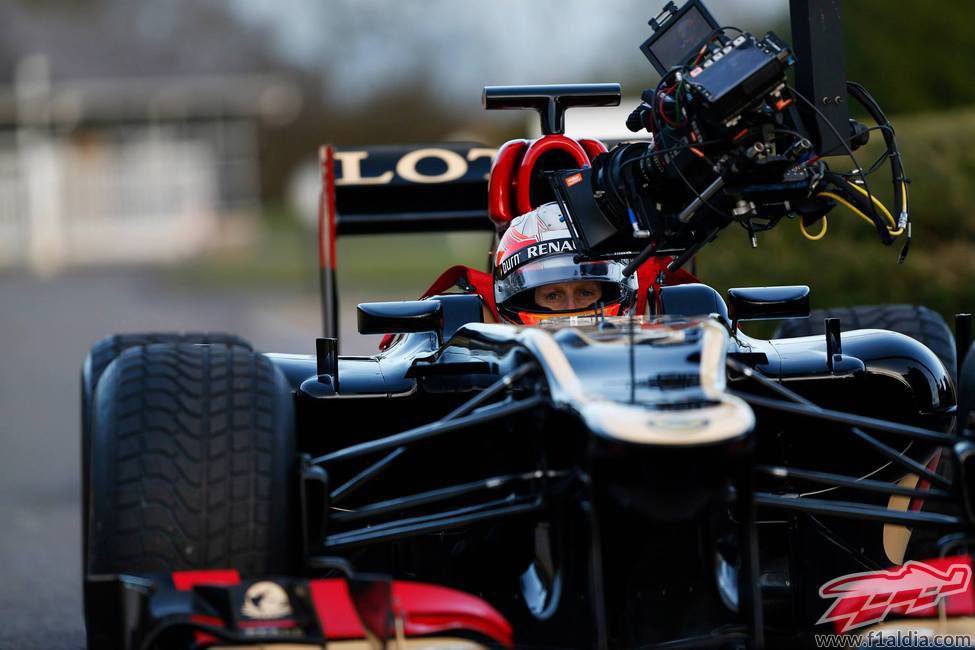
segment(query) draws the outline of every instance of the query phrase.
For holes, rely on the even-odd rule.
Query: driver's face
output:
[[[553,311],[567,311],[584,309],[591,306],[600,300],[602,296],[602,288],[599,282],[584,280],[544,285],[534,290],[534,300],[539,307]]]

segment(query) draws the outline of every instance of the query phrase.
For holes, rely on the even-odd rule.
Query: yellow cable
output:
[[[890,223],[888,230],[892,236],[897,236],[903,233],[903,229],[897,229],[897,222],[891,214],[886,206],[874,196],[858,185],[847,180],[848,185],[873,201]],[[874,224],[871,220],[870,224]]]
[[[866,222],[872,226],[876,225],[870,218],[852,204],[842,197],[834,193],[826,191],[822,191],[817,194],[817,196],[824,196],[832,199],[840,203],[845,206]]]
[[[834,200],[846,207],[866,222],[872,226],[875,225],[872,219],[865,214],[852,204],[842,197],[831,192],[824,191],[817,194],[817,196],[825,196]],[[891,236],[897,236],[903,233],[903,229],[899,229],[895,230],[888,228],[888,231]]]
[[[873,196],[863,188],[856,184],[849,181],[846,183],[852,188],[856,190],[868,198],[870,198],[875,205],[880,208],[881,212],[887,217],[893,227],[896,227],[896,221],[883,203]]]
[[[805,228],[802,218],[799,219],[799,224],[801,232],[806,239],[810,241],[817,241],[823,238],[827,234],[828,224],[826,217],[824,215],[822,218],[823,225],[820,233],[814,236],[809,234]]]

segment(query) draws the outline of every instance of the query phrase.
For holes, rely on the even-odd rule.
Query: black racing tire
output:
[[[83,572],[87,562],[89,481],[91,427],[91,405],[98,382],[108,365],[124,351],[133,347],[162,343],[210,344],[217,343],[248,350],[253,349],[250,343],[242,337],[232,334],[220,332],[142,332],[136,333],[116,334],[104,337],[92,346],[83,365],[81,375],[81,442],[80,449],[82,516],[82,558]]]
[[[957,354],[954,337],[943,317],[927,307],[903,304],[888,304],[886,305],[864,306],[812,310],[808,319],[789,319],[778,326],[773,338],[790,338],[825,334],[824,318],[839,318],[842,331],[861,329],[884,329],[904,334],[924,344],[938,356],[951,376],[955,378],[957,366]]]
[[[93,345],[85,362],[85,370],[89,375],[90,385],[94,387],[107,366],[122,352],[131,347],[161,343],[220,344],[252,350],[252,345],[242,337],[224,332],[143,332],[137,333],[116,334],[104,337]]]
[[[291,573],[297,561],[297,488],[293,398],[285,376],[264,356],[241,347],[222,344],[150,344],[128,348],[106,367],[94,393],[90,476],[88,574],[139,574],[213,568],[237,569],[244,576]]]

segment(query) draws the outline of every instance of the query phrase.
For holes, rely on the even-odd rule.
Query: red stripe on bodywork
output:
[[[188,591],[199,585],[224,586],[234,586],[240,584],[240,577],[237,570],[230,569],[228,570],[205,570],[172,572],[171,577],[174,587],[181,591]],[[223,621],[217,617],[195,614],[190,617],[193,622],[218,627],[223,627]],[[195,642],[200,646],[214,643],[219,640],[212,635],[198,631],[194,633]]]
[[[190,620],[195,623],[216,627],[223,627],[223,621],[218,617],[194,614],[190,616]],[[194,636],[195,641],[198,646],[203,646],[219,642],[219,638],[211,634],[205,632],[195,631]]]
[[[198,585],[234,586],[240,583],[240,577],[238,571],[234,569],[228,569],[226,570],[209,570],[187,571],[172,572],[171,577],[176,590],[185,591],[189,590]]]
[[[474,596],[448,588],[404,581],[395,581],[393,585],[393,597],[403,616],[407,636],[422,636],[455,630],[470,630],[484,635],[505,647],[513,647],[512,632],[510,625],[500,613],[483,600]]]
[[[325,579],[310,581],[309,585],[311,598],[323,632],[328,639],[339,639],[364,638],[365,634],[354,607],[348,589],[347,584],[344,579]]]
[[[512,631],[510,625],[501,614],[482,599],[449,588],[395,580],[391,586],[396,615],[403,620],[405,636],[410,637],[424,637],[448,632],[467,631],[482,635],[505,647],[512,647]],[[364,638],[365,634],[349,593],[346,582],[342,579],[313,580],[309,583],[312,600],[324,634],[330,639]]]
[[[319,259],[320,269],[329,268],[333,270],[336,268],[336,235],[335,226],[336,214],[334,149],[332,145],[327,145],[321,151],[320,158],[322,189],[320,194],[319,209]]]
[[[936,473],[940,462],[942,450],[938,449],[934,453],[925,467],[930,471]],[[908,509],[911,511],[922,511],[924,504],[924,500],[919,498],[911,498]],[[922,490],[930,489],[931,485],[927,479],[921,478],[918,482],[917,489]]]

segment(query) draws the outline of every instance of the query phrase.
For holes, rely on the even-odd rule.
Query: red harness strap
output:
[[[679,269],[673,273],[666,271],[666,266],[672,262],[672,257],[652,257],[637,269],[638,294],[636,308],[636,315],[643,314],[647,311],[648,287],[668,286],[689,283],[696,283],[700,281],[692,274],[684,269]],[[662,281],[658,282],[662,275]]]
[[[480,298],[484,304],[490,311],[496,320],[501,320],[495,302],[492,274],[459,264],[444,271],[423,294],[419,299],[424,299],[434,295],[440,294],[450,289],[458,286],[469,285]]]
[[[492,314],[496,321],[502,321],[495,302],[492,274],[462,265],[456,265],[444,271],[419,298],[421,299],[440,294],[459,286],[466,290],[470,287]],[[657,285],[657,279],[663,271],[663,285],[680,284],[698,282],[697,277],[682,269],[670,274],[665,269],[672,259],[668,258],[652,258],[637,269],[638,295],[636,309],[637,314],[645,313],[647,305],[647,288]],[[388,348],[394,339],[394,335],[388,333],[381,341],[379,349],[384,350]]]

